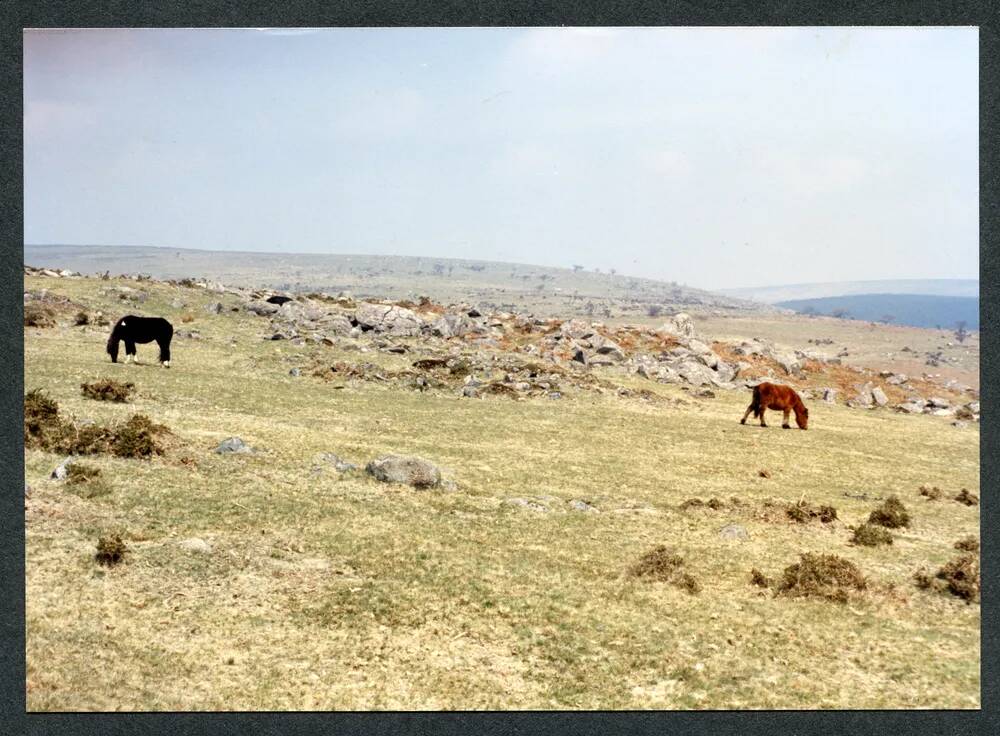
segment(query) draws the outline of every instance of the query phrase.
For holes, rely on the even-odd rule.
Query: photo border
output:
[[[0,471],[5,491],[0,498],[0,571],[3,588],[0,628],[0,707],[8,734],[216,733],[291,734],[326,732],[450,734],[567,733],[604,734],[621,730],[635,733],[756,734],[1000,733],[997,705],[1000,654],[995,619],[997,600],[997,503],[988,489],[997,478],[998,440],[990,409],[981,424],[981,521],[983,590],[981,644],[981,711],[809,711],[435,712],[27,714],[25,708],[24,507],[16,491],[24,476],[23,437],[16,427],[23,401],[23,149],[22,28],[68,27],[511,26],[599,25],[614,26],[804,26],[980,26],[980,292],[981,330],[981,399],[989,406],[997,406],[998,355],[995,332],[1000,263],[997,251],[1000,164],[996,136],[1000,91],[996,73],[1000,58],[996,2],[887,2],[867,7],[784,1],[749,4],[726,0],[698,7],[688,2],[671,6],[642,0],[626,3],[576,2],[504,2],[496,0],[428,5],[372,0],[332,6],[319,1],[291,0],[278,5],[258,0],[188,3],[177,0],[156,5],[130,0],[107,0],[101,3],[74,3],[60,0],[3,4],[0,44],[3,103],[0,115],[4,215],[0,220],[3,247],[0,265],[0,347],[13,371],[0,392],[0,407],[6,420],[0,432]]]

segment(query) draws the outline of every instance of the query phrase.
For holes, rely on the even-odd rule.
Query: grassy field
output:
[[[25,388],[44,388],[67,416],[104,422],[143,412],[176,435],[166,455],[152,459],[84,458],[102,471],[100,493],[82,493],[46,477],[62,457],[30,449],[24,456],[32,495],[26,502],[28,710],[487,709],[978,708],[980,704],[980,605],[914,586],[913,574],[923,566],[933,571],[956,555],[955,540],[979,533],[979,509],[949,500],[962,487],[979,493],[979,426],[957,430],[945,419],[810,403],[810,431],[783,431],[775,414],[768,429],[738,425],[750,393],[719,391],[717,399],[695,399],[673,387],[607,373],[615,381],[661,394],[661,403],[568,389],[561,400],[462,399],[454,395],[348,382],[341,388],[308,376],[313,358],[407,362],[405,357],[262,340],[267,321],[240,313],[208,314],[202,307],[216,295],[153,285],[143,313],[163,315],[202,338],[174,340],[171,369],[155,366],[155,347],[139,346],[141,365],[112,365],[103,351],[107,328],[25,328]],[[751,567],[776,578],[804,552],[836,553],[856,563],[870,584],[846,603],[780,596],[750,584]],[[361,473],[313,472],[314,457],[331,451],[360,466],[383,453],[416,454],[439,464],[456,489],[421,491],[379,483]],[[889,494],[897,494],[914,517],[887,548],[852,547],[850,530]],[[625,574],[642,555],[661,543],[675,550],[701,587],[698,594]],[[27,279],[26,288],[46,287],[115,316],[123,309],[97,293],[108,281]],[[759,513],[765,500],[834,505],[838,521],[801,524]],[[104,377],[135,382],[138,395],[126,405],[83,398],[80,383]],[[98,536],[120,531],[130,550],[123,565],[100,567],[93,559]],[[222,456],[211,449],[233,434],[258,449],[255,454]],[[724,509],[678,508],[691,497],[724,499]],[[744,526],[748,539],[722,539],[718,530],[730,522]],[[178,543],[195,536],[211,544],[211,554],[188,551]],[[942,487],[943,499],[929,502],[917,493],[922,483]],[[511,498],[534,499],[546,512],[508,503]],[[571,500],[586,500],[600,512],[573,511]],[[169,306],[179,294],[187,306]]]

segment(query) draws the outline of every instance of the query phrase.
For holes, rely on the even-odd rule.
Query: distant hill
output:
[[[320,291],[330,293],[349,291],[360,297],[411,299],[423,294],[441,301],[466,301],[510,309],[529,310],[541,316],[548,313],[605,315],[605,307],[620,316],[626,313],[643,314],[653,307],[669,310],[716,309],[755,313],[774,312],[773,306],[677,284],[620,274],[603,273],[577,268],[559,268],[479,260],[404,256],[216,251],[144,246],[24,245],[24,265],[68,269],[84,273],[143,274],[160,279],[199,278],[237,286],[263,287],[294,292]]]
[[[810,299],[798,299],[778,302],[774,305],[799,312],[831,315],[842,310],[847,318],[869,321],[881,321],[890,316],[892,324],[897,324],[928,328],[940,327],[946,329],[953,328],[959,321],[964,321],[968,330],[979,330],[979,297],[929,295],[925,294],[884,294],[856,294]]]
[[[717,290],[719,293],[738,298],[755,300],[771,304],[786,301],[850,295],[918,294],[959,297],[979,297],[979,279],[897,279],[885,280],[793,284],[763,287],[753,287]]]

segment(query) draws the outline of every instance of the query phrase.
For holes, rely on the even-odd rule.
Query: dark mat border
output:
[[[0,5],[0,83],[5,101],[0,110],[0,149],[4,208],[0,223],[0,349],[12,368],[0,391],[0,409],[5,419],[0,437],[0,473],[5,491],[0,498],[0,663],[0,729],[7,733],[55,734],[186,733],[293,734],[324,732],[350,733],[481,734],[563,733],[596,734],[623,731],[634,733],[759,734],[1000,734],[998,714],[997,563],[997,503],[993,498],[1000,450],[991,415],[996,402],[998,351],[992,325],[996,324],[1000,264],[997,248],[1000,161],[996,141],[998,98],[998,3],[991,2],[898,1],[865,4],[773,1],[752,4],[730,0],[668,4],[646,0],[543,2],[480,0],[420,3],[409,0],[370,0],[333,5],[315,0],[288,0],[280,4],[258,0],[142,3],[135,0],[85,2],[10,0]],[[52,27],[174,27],[393,26],[658,25],[969,25],[980,26],[980,258],[982,345],[982,401],[989,407],[981,427],[983,560],[982,711],[793,711],[568,713],[526,712],[496,713],[25,714],[24,581],[23,438],[19,428],[23,390],[22,270],[23,216],[22,183],[22,29]]]

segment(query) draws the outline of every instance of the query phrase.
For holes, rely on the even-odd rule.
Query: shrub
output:
[[[786,568],[781,579],[778,583],[776,595],[782,595],[794,597],[817,597],[841,603],[848,601],[848,590],[865,590],[868,583],[854,563],[835,555],[806,553],[800,555],[800,561]]]
[[[44,328],[54,327],[56,325],[55,318],[55,312],[49,307],[44,305],[33,303],[29,303],[24,306],[24,326],[28,326]]]
[[[129,550],[119,534],[115,534],[110,536],[103,536],[99,538],[97,545],[97,552],[94,559],[101,565],[112,566],[116,565],[123,561],[125,555]]]
[[[968,536],[959,540],[954,544],[954,548],[959,550],[978,553],[980,549],[980,542],[975,536]]]
[[[881,506],[872,511],[869,517],[869,523],[878,525],[889,528],[895,528],[908,527],[910,523],[910,517],[905,507],[894,494],[888,498]]]
[[[851,541],[854,544],[865,546],[873,547],[881,545],[890,545],[894,542],[892,536],[884,527],[869,523],[865,523],[855,528]]]
[[[84,326],[89,324],[90,320],[89,316],[86,312],[81,310],[75,315],[74,320],[74,326]]]
[[[628,574],[632,577],[652,579],[656,581],[665,582],[685,590],[691,594],[696,594],[701,591],[701,586],[693,576],[683,571],[684,560],[681,556],[668,550],[665,546],[660,545],[646,553],[634,564],[629,569]]]

